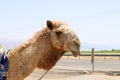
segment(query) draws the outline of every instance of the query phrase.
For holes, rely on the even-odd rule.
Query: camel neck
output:
[[[9,80],[17,80],[15,79],[19,80],[19,76],[20,78],[20,80],[22,80],[22,77],[24,79],[26,77],[31,73],[33,72],[33,71],[36,67],[38,63],[39,59],[39,54],[37,54],[35,49],[34,45],[30,45],[25,48],[23,49],[16,49],[19,51],[14,51],[10,53],[9,59],[10,65],[9,63],[9,68],[8,73],[13,74],[7,77],[12,79],[6,79]]]

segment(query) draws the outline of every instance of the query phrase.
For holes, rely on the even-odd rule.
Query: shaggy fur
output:
[[[23,79],[29,75],[29,74],[33,72],[33,71],[37,66],[40,69],[49,70],[54,66],[55,66],[56,63],[67,50],[68,50],[65,44],[65,40],[61,40],[64,38],[63,35],[63,34],[57,36],[57,39],[62,41],[60,42],[63,43],[59,45],[59,44],[55,42],[58,42],[57,40],[55,41],[56,38],[54,39],[51,39],[51,32],[63,25],[67,27],[68,27],[64,22],[60,21],[57,21],[53,22],[54,29],[52,31],[47,27],[46,27],[42,30],[36,33],[34,37],[30,39],[25,43],[16,48],[12,51],[10,52],[8,56],[9,58],[9,69],[8,73],[7,80],[25,80]],[[62,32],[63,31],[67,28],[63,28]],[[62,49],[65,47],[67,49]],[[56,43],[54,46],[53,43]],[[52,42],[50,41],[52,40]]]

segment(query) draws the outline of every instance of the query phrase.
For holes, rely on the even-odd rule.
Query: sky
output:
[[[93,47],[97,45],[99,45],[99,49],[104,49],[102,48],[110,49],[114,49],[112,48],[119,49],[120,49],[120,36],[119,38],[120,32],[120,0],[0,0],[0,40],[4,39],[13,40],[27,40],[27,39],[32,37],[34,34],[45,26],[46,26],[46,20],[61,20],[66,22],[77,34],[81,41],[81,45],[82,43],[83,47],[87,47],[87,45],[91,45],[91,47]]]

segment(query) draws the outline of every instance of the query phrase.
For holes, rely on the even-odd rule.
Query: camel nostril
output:
[[[75,46],[80,46],[80,44],[79,40],[75,40],[74,38],[73,42],[77,45]]]

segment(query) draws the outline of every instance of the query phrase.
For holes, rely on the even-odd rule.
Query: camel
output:
[[[65,22],[61,21],[55,21],[47,20],[46,23],[46,27],[39,31],[31,38],[26,42],[17,47],[11,51],[10,51],[8,55],[7,55],[9,59],[9,68],[8,73],[7,80],[24,80],[27,76],[31,74],[35,68],[43,69],[44,70],[48,71],[54,67],[57,62],[63,55],[65,53],[70,50],[75,57],[79,56],[80,52],[80,41],[76,34],[75,33]]]

